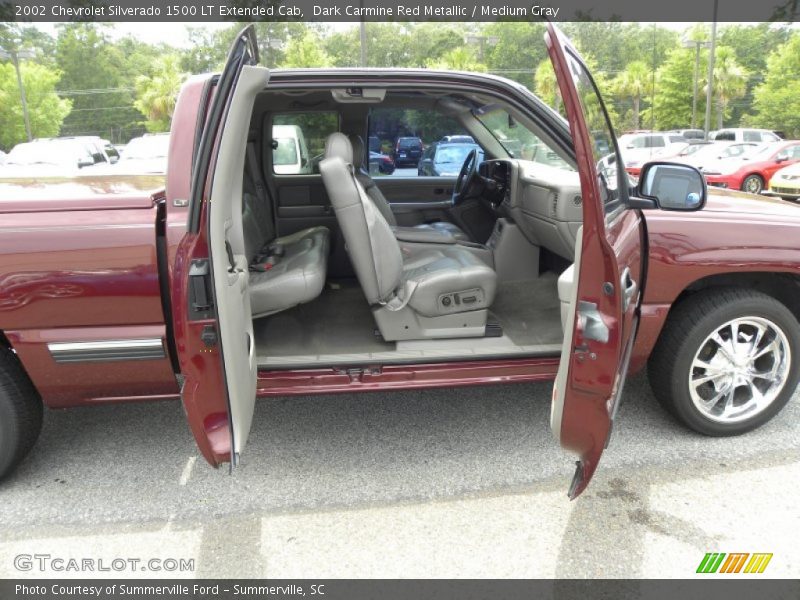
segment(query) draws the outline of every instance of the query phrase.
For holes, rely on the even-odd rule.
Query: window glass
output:
[[[719,141],[735,141],[735,133],[732,131],[720,131],[715,135],[714,140]],[[758,139],[753,141],[759,141]]]
[[[268,140],[272,148],[272,166],[274,174],[285,175],[310,174],[319,173],[319,164],[324,157],[325,142],[330,134],[339,130],[339,122],[338,113],[331,111],[308,111],[273,115],[271,130]]]
[[[587,127],[593,133],[590,137],[591,146],[601,197],[606,213],[612,212],[620,206],[621,195],[620,184],[627,185],[628,181],[625,170],[616,168],[620,160],[614,149],[614,133],[599,92],[591,77],[581,62],[567,52],[566,57],[569,64],[569,71],[572,77],[581,102],[582,110]],[[661,137],[659,136],[644,136],[648,137]]]
[[[750,142],[758,142],[762,141],[761,132],[750,130],[745,130],[743,133],[743,141]],[[763,141],[768,141],[767,139]]]
[[[370,110],[368,138],[370,142],[369,169],[371,176],[452,176],[453,169],[448,164],[447,169],[439,169],[438,146],[446,143],[453,148],[453,153],[461,146],[464,159],[471,148],[477,147],[467,131],[456,119],[438,112],[427,110],[379,107]],[[455,171],[457,175],[463,162],[463,158]]]

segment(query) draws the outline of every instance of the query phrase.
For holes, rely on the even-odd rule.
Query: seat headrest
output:
[[[325,146],[325,158],[330,158],[337,157],[342,159],[346,164],[353,164],[353,148],[349,139],[343,133],[335,132],[328,136]]]
[[[353,159],[352,163],[354,168],[358,170],[361,168],[364,162],[365,154],[364,143],[362,137],[353,133],[348,136],[352,147]]]

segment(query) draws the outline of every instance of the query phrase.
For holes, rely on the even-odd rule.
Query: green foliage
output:
[[[715,58],[713,88],[713,96],[716,100],[717,118],[717,130],[723,127],[724,119],[728,111],[728,105],[731,100],[739,98],[745,94],[748,74],[746,70],[737,62],[735,54],[731,48],[723,46],[716,49]]]
[[[643,127],[658,129],[671,129],[688,127],[691,122],[695,54],[694,50],[677,47],[669,51],[665,63],[657,70],[655,95],[653,105],[642,111],[642,117]],[[705,108],[705,97],[699,93],[697,108],[698,114],[702,115]],[[704,73],[707,59],[705,52],[701,53],[700,73]]]
[[[630,100],[631,107],[629,121],[620,124],[623,130],[631,129],[636,130],[640,128],[640,112],[642,99],[651,94],[652,90],[652,71],[644,61],[634,61],[627,64],[624,70],[618,74],[612,83],[612,90],[615,96],[623,101]]]
[[[479,62],[473,51],[469,48],[463,47],[451,49],[436,60],[430,59],[426,64],[427,68],[450,70],[478,72],[484,72],[488,69],[485,64]]]
[[[113,43],[108,39],[109,27],[101,24],[87,23],[57,24],[58,36],[56,41],[55,58],[62,75],[58,88],[61,94],[73,100],[73,110],[65,120],[62,129],[63,135],[100,135],[114,141],[127,139],[141,132],[140,115],[133,105],[134,98],[133,79],[127,67],[127,57],[119,43]]]
[[[146,117],[145,126],[149,132],[162,132],[169,131],[172,116],[180,87],[185,77],[180,71],[179,59],[176,55],[170,54],[158,59],[150,76],[144,75],[138,77],[135,82],[136,98],[133,105]]]
[[[748,120],[751,124],[770,129],[782,130],[792,137],[800,136],[800,80],[797,75],[800,71],[800,36],[795,35],[786,43],[778,48],[767,60],[765,81],[754,90],[754,103],[755,115]]]
[[[326,67],[331,65],[331,60],[322,46],[319,36],[313,31],[309,29],[304,32],[302,36],[292,37],[287,44],[283,60],[282,67],[292,67],[296,68],[311,67]]]
[[[557,110],[561,109],[561,96],[551,61],[548,59],[543,59],[538,65],[535,72],[535,93],[545,102]]]
[[[20,65],[21,75],[26,94],[31,129],[33,137],[50,137],[57,136],[64,118],[70,113],[71,101],[59,98],[55,91],[59,76],[58,72],[36,63],[22,61]],[[10,62],[0,64],[0,147],[9,149],[16,144],[27,140],[17,79],[15,69]]]

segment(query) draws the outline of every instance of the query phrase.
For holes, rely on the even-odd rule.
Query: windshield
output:
[[[477,110],[475,115],[478,119],[497,141],[512,157],[530,160],[566,170],[574,171],[574,169],[533,132],[518,122],[504,109],[498,105]]]
[[[144,159],[150,159],[163,158],[167,157],[169,144],[169,136],[163,135],[155,135],[136,138],[131,140],[122,153],[121,160]]]
[[[12,149],[6,158],[6,164],[23,165],[29,165],[44,164],[76,166],[79,158],[85,158],[91,160],[91,155],[78,143],[53,141],[51,142],[36,142],[19,144]]]

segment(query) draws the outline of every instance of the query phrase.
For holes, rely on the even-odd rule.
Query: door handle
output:
[[[621,279],[621,285],[623,292],[622,298],[623,308],[623,312],[627,311],[631,303],[637,294],[638,288],[636,281],[632,279],[629,267],[626,267],[623,272]]]

